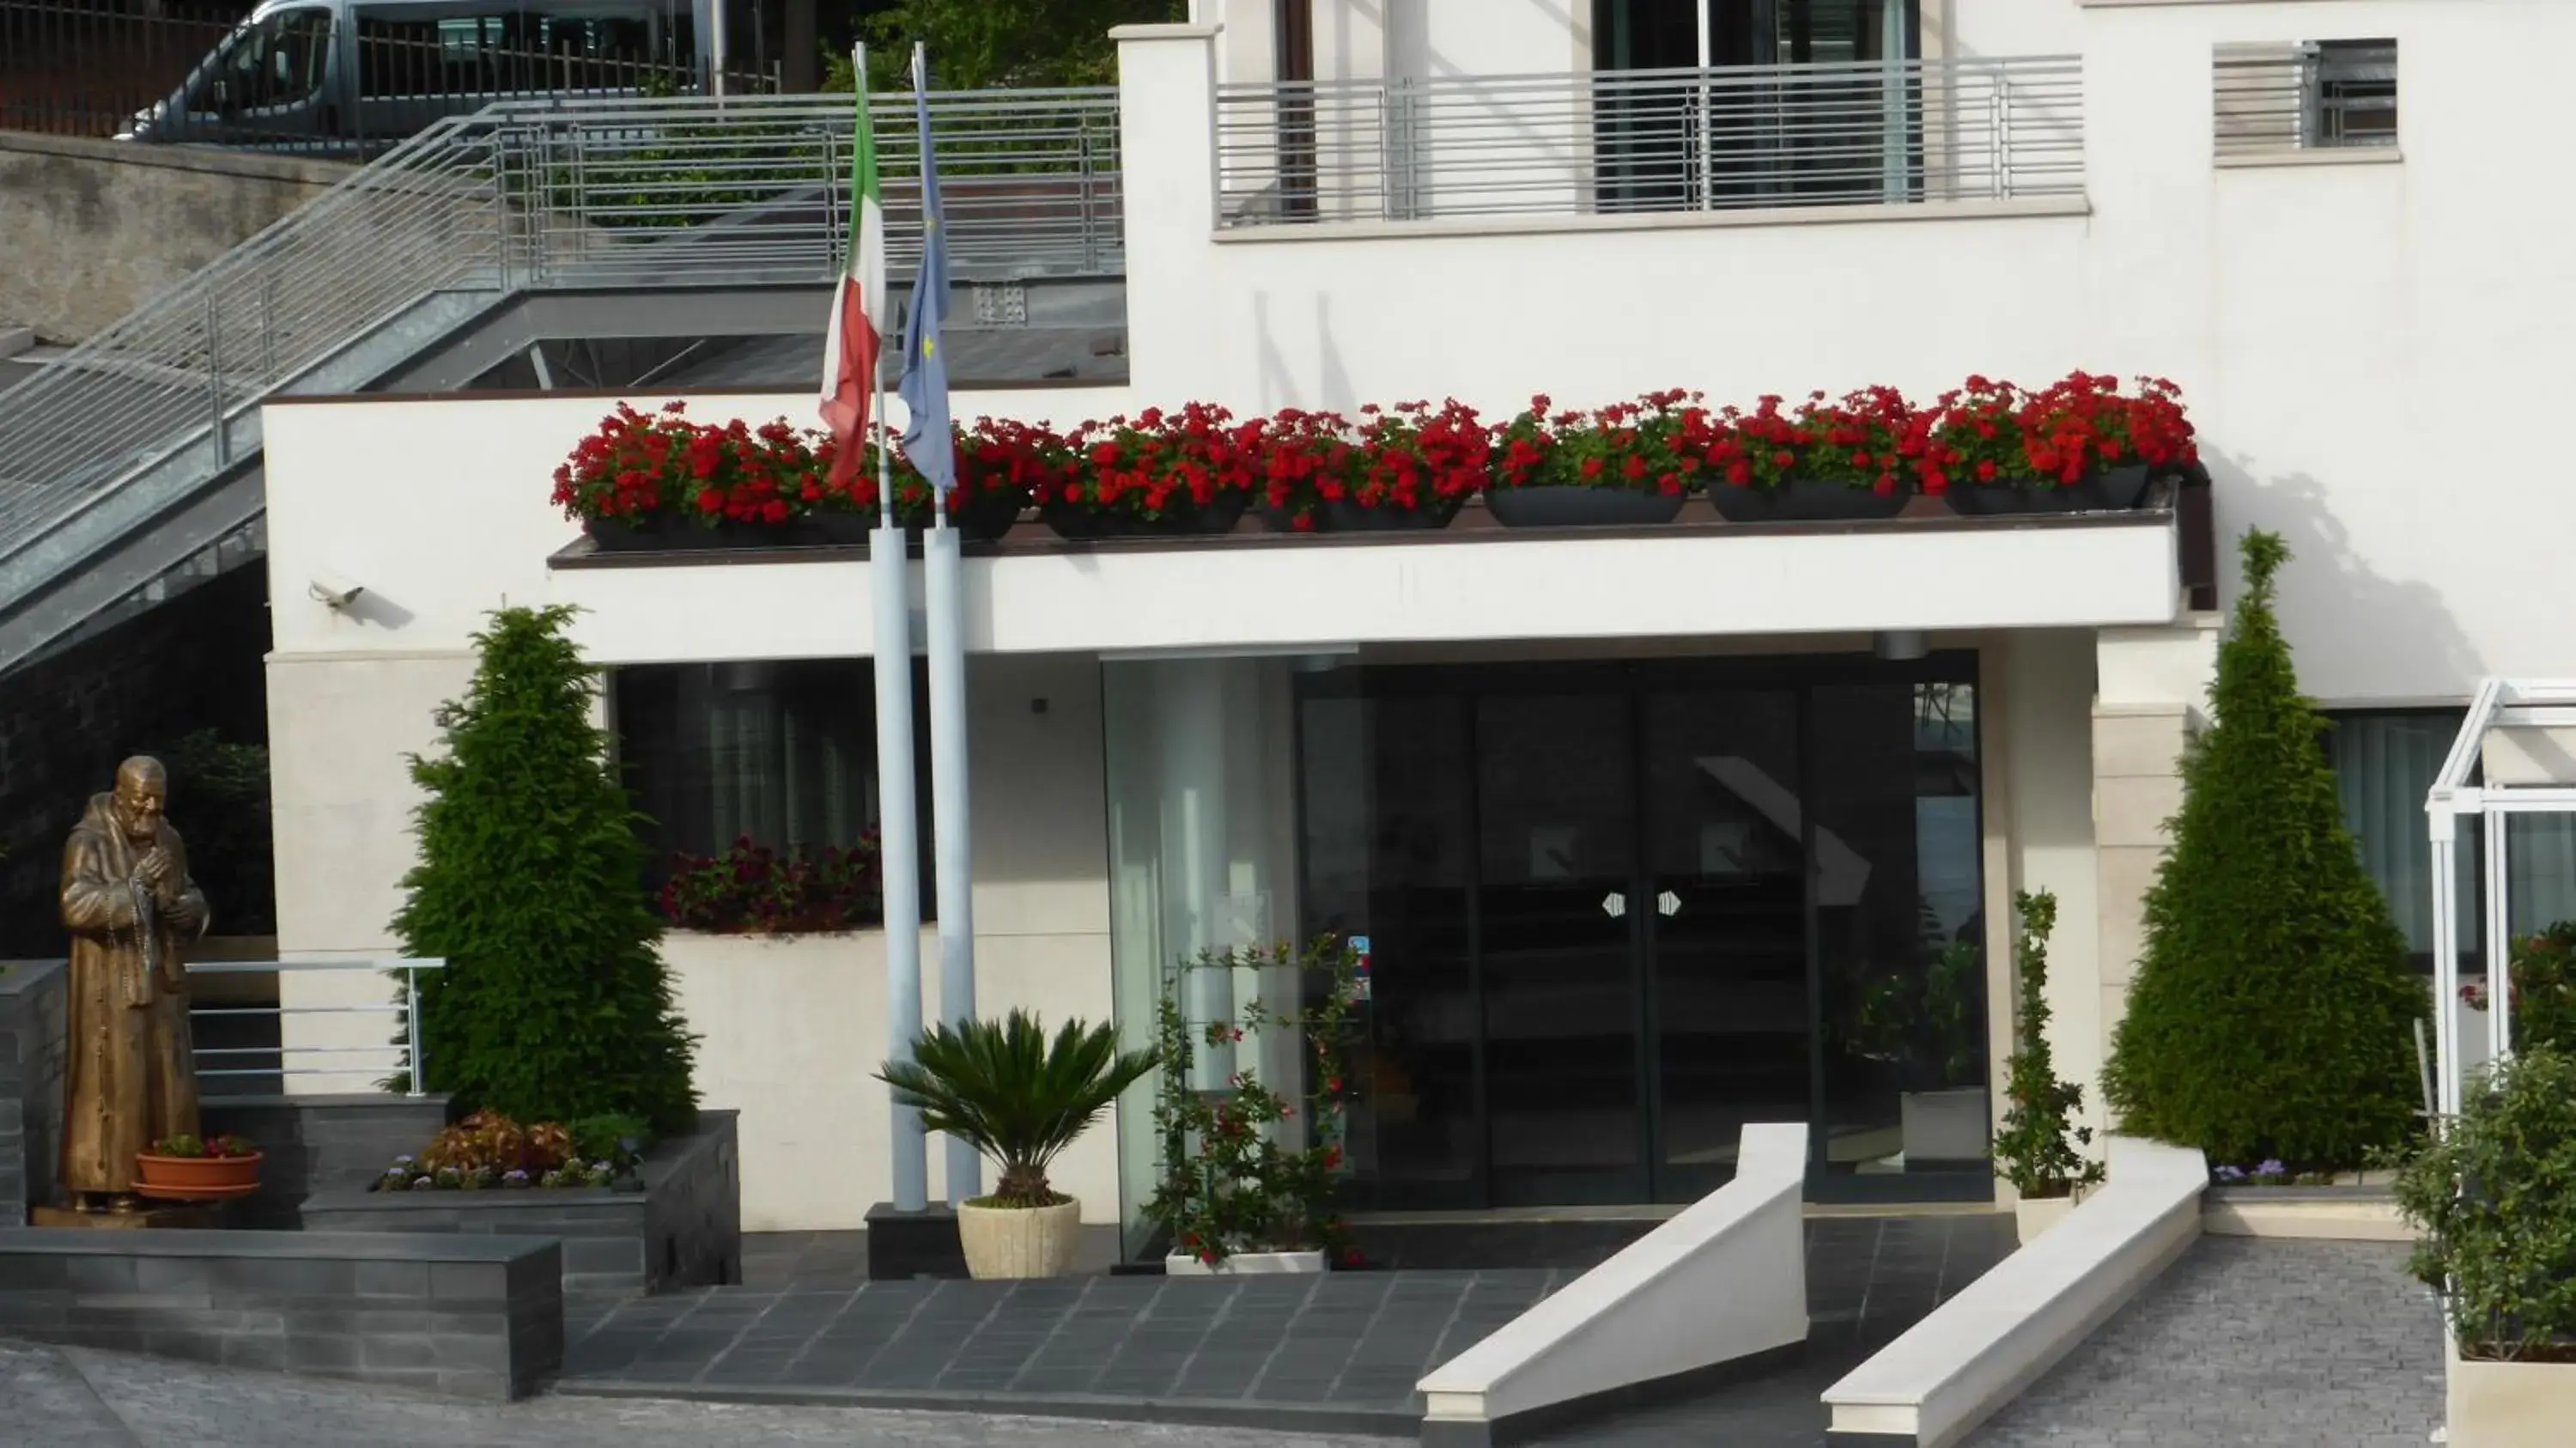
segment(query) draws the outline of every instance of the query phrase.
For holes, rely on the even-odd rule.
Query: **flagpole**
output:
[[[880,813],[879,838],[888,998],[888,1060],[910,1062],[923,1022],[920,951],[920,897],[906,541],[895,512],[890,459],[893,431],[886,423],[881,371],[868,379],[876,430],[880,523],[870,534],[870,571],[873,590],[875,703]],[[890,1162],[893,1205],[898,1212],[918,1213],[928,1208],[926,1135],[917,1109],[892,1104]],[[868,104],[865,46],[854,47],[855,87],[862,111]],[[861,201],[852,197],[854,215]]]
[[[975,946],[972,897],[968,710],[965,687],[962,567],[959,532],[948,525],[948,492],[933,499],[934,521],[924,535],[926,642],[932,758],[935,883],[942,992],[941,1016],[954,1025],[976,1016]],[[973,1145],[952,1135],[946,1144],[944,1181],[951,1206],[981,1194],[982,1161]],[[926,102],[928,79],[925,48],[916,42],[912,59],[923,155],[929,158],[933,144]],[[944,225],[937,198],[926,187],[921,206],[927,227]],[[946,447],[949,438],[925,439],[925,445]],[[925,247],[945,241],[925,232]],[[956,484],[953,467],[946,474],[951,494]],[[907,368],[922,360],[907,356]]]

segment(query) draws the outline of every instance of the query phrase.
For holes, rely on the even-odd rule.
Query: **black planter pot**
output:
[[[1240,521],[1251,499],[1245,491],[1222,492],[1206,507],[1180,510],[1149,520],[1125,514],[1108,514],[1057,499],[1040,505],[1040,517],[1062,538],[1075,541],[1130,537],[1206,536],[1231,532]]]
[[[1708,495],[1714,508],[1729,521],[1740,523],[1783,521],[1842,521],[1895,518],[1911,499],[1908,491],[1901,488],[1882,495],[1874,490],[1841,483],[1793,478],[1774,488],[1739,487],[1721,482],[1709,486]]]
[[[1954,484],[1944,495],[1953,512],[1969,516],[2087,512],[2135,510],[2142,498],[2149,478],[2149,466],[2142,463],[2096,472],[2071,485],[2056,486]]]
[[[1678,516],[1684,501],[1682,496],[1620,488],[1591,488],[1556,485],[1493,488],[1485,494],[1489,508],[1498,522],[1510,528],[1548,528],[1602,526],[1637,526],[1668,523]]]
[[[588,520],[584,526],[600,552],[638,553],[657,552],[689,552],[781,546],[794,540],[789,531],[733,522],[702,526],[669,517],[657,517],[631,522],[603,519]]]

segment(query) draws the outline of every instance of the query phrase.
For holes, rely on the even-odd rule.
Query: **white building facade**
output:
[[[2053,891],[2055,1047],[2093,1117],[2188,732],[2201,719],[2217,628],[2185,509],[2114,514],[1796,525],[1226,537],[1079,547],[1018,534],[967,561],[979,1010],[1109,1017],[1144,1039],[1162,963],[1195,950],[1331,931],[1371,941],[1370,1072],[1350,1151],[1356,1205],[1447,1209],[1691,1199],[1725,1176],[1742,1121],[1811,1120],[1817,1197],[1991,1198],[1981,1125],[2000,1113],[2014,892]],[[2364,853],[2420,952],[2430,949],[2422,795],[2480,676],[2576,674],[2545,593],[2576,520],[2551,476],[2549,340],[2576,317],[2576,277],[2553,263],[2570,207],[2518,138],[2551,133],[2543,57],[2576,21],[2550,0],[1958,0],[1897,6],[1874,0],[1400,0],[1383,5],[1228,0],[1118,37],[1129,375],[1124,385],[959,394],[954,411],[1062,424],[1200,399],[1245,413],[1456,397],[1499,419],[1539,394],[1583,406],[1681,386],[1726,402],[1885,383],[1926,399],[1976,374],[2042,383],[2077,369],[2175,380],[2198,428],[2225,602],[2231,540],[2255,526],[2289,539],[2282,611],[2308,689],[2340,722],[2330,747]],[[871,823],[870,563],[858,552],[592,557],[549,498],[551,471],[609,404],[598,396],[273,402],[264,417],[275,652],[269,666],[282,959],[380,956],[414,847],[405,756],[435,747],[434,706],[464,690],[481,617],[502,604],[574,603],[637,786],[707,849],[754,825],[817,840]],[[862,932],[780,940],[676,933],[667,940],[709,1105],[741,1109],[746,1227],[849,1228],[887,1192],[884,939]],[[1058,1178],[1094,1222],[1134,1222],[1154,1171],[1141,1099],[1070,1153]],[[2514,855],[2522,929],[2571,913],[2569,839],[2535,819]],[[1927,1045],[1920,994],[1937,959],[1971,946],[1965,1008]],[[807,419],[808,394],[692,396],[700,419]],[[320,575],[365,585],[346,608],[307,596]]]

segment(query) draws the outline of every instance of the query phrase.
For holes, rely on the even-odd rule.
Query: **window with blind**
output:
[[[2426,795],[2465,718],[2463,710],[2335,712],[2326,742],[2346,818],[2366,868],[2382,890],[2421,970],[2432,970],[2431,851],[2424,808]],[[2506,875],[2511,930],[2518,936],[2576,916],[2576,817],[2518,816],[2508,825]],[[2458,843],[2459,929],[2464,958],[2474,970],[2482,960],[2483,864],[2474,829],[2464,829]]]

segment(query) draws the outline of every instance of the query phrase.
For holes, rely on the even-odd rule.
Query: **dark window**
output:
[[[715,856],[743,837],[782,851],[847,846],[877,828],[880,816],[872,661],[859,659],[629,667],[615,671],[614,718],[620,758],[647,824],[642,827],[658,872],[675,852]],[[927,686],[916,667],[914,689],[916,775],[925,918],[929,913],[931,822],[929,816]]]
[[[2345,815],[2366,869],[2380,886],[2420,970],[2432,969],[2431,856],[2425,799],[2465,718],[2462,709],[2337,712],[2326,741]],[[2508,824],[2507,888],[2511,930],[2518,935],[2576,916],[2576,817],[2525,815]],[[2484,881],[2477,817],[2464,817],[2458,842],[2459,934],[2464,961],[2474,970],[2483,957]]]

